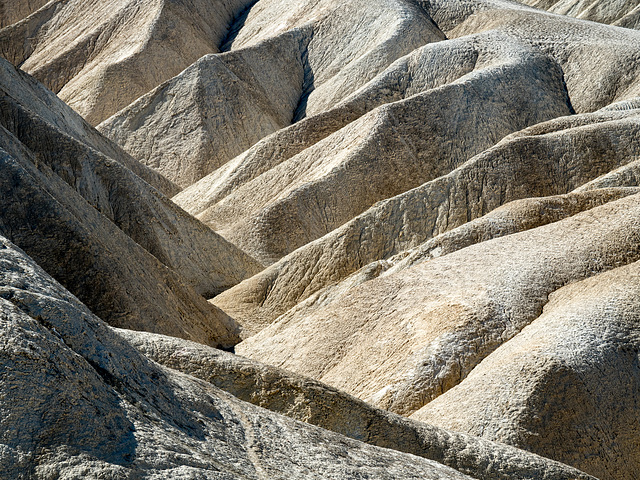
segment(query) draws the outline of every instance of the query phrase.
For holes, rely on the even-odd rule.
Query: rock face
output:
[[[407,99],[381,106],[238,188],[219,202],[200,213],[193,211],[187,201],[182,205],[227,238],[267,264],[333,230],[379,201],[417,186],[457,167],[460,161],[474,155],[514,130],[570,112],[560,73],[545,59],[518,50],[516,45],[510,54],[513,60],[505,64],[499,63],[480,71],[471,73],[450,84],[416,94]],[[527,79],[528,74],[545,79],[532,85]],[[502,72],[510,69],[510,83],[503,83]],[[191,193],[186,192],[176,199],[179,203]],[[467,107],[461,115],[461,102]],[[494,60],[490,52],[488,62]]]
[[[222,312],[206,303],[200,295],[213,295],[259,270],[256,262],[182,211],[124,165],[136,162],[125,154],[123,163],[91,147],[102,146],[94,138],[111,145],[52,95],[46,92],[31,79],[2,61],[0,91],[0,137],[2,141],[2,177],[3,207],[0,217],[0,229],[6,236],[26,250],[44,267],[87,303],[98,315],[115,325],[166,333],[214,344],[229,346],[237,342],[237,325]],[[76,130],[86,130],[85,136],[75,135]]]
[[[119,0],[112,2],[89,0],[0,2],[0,88],[0,357],[0,473],[11,478],[297,478],[571,479],[632,480],[640,469],[638,287],[640,256],[640,40],[638,3],[625,0],[410,0]]]
[[[311,2],[261,2],[249,11],[242,28],[227,46],[235,49],[227,54],[205,57],[177,77],[122,111],[98,128],[121,145],[136,158],[153,167],[182,186],[188,186],[241,153],[266,136],[313,112],[321,111],[336,103],[397,58],[426,43],[442,40],[443,36],[421,9],[406,2],[351,2],[347,5],[340,2],[325,2],[315,5]],[[286,17],[287,32],[272,29],[272,15]],[[181,129],[172,128],[179,117]],[[353,23],[363,26],[354,30]]]
[[[416,412],[413,417],[474,434],[482,433],[484,437],[513,444],[567,462],[603,478],[633,479],[640,467],[637,445],[640,429],[637,413],[640,402],[640,387],[638,369],[640,333],[638,329],[638,308],[636,302],[640,266],[637,262],[564,287],[553,293],[540,316],[515,337],[487,357],[462,383]],[[571,451],[552,452],[560,444],[576,445]]]
[[[636,2],[632,0],[617,0],[605,2],[594,0],[525,0],[522,3],[563,15],[567,15],[581,19],[599,22],[627,28],[640,29],[640,5]]]
[[[302,59],[306,41],[301,32],[295,31],[253,48],[219,55],[207,55],[175,77],[101,124],[99,130],[122,146],[137,159],[159,171],[178,184],[185,187],[190,185],[244,151],[265,136],[290,124],[303,89],[304,67]],[[180,129],[174,128],[179,121]]]
[[[49,0],[2,0],[0,3],[0,28],[13,24],[25,18],[46,4]]]
[[[93,125],[97,124],[166,80],[177,74],[204,54],[217,52],[227,33],[230,21],[247,6],[247,0],[194,1],[154,0],[150,2],[135,0],[119,0],[106,3],[99,0],[55,0],[48,3],[45,9],[39,10],[19,23],[0,31],[1,52],[4,57],[35,77],[56,93]]]
[[[334,301],[317,294],[280,317],[274,324],[237,346],[239,353],[317,378],[364,399],[403,414],[410,414],[459,382],[486,356],[538,316],[549,294],[563,285],[634,260],[639,253],[634,239],[640,232],[633,212],[638,206],[638,197],[629,196],[555,223],[524,232],[484,242],[357,286],[346,296],[340,296]]]
[[[367,445],[269,412],[240,401],[209,384],[161,367],[145,358],[101,321],[12,244],[0,239],[0,327],[2,331],[1,405],[3,409],[0,460],[3,476],[10,478],[244,478],[355,478],[364,474],[374,478],[413,478],[462,480],[472,478],[453,469],[429,460]]]
[[[572,468],[507,446],[436,428],[371,406],[353,397],[314,380],[199,344],[167,336],[127,330],[117,330],[119,334],[148,357],[163,365],[209,382],[243,400],[367,443],[432,459],[479,479],[579,479],[587,476]]]

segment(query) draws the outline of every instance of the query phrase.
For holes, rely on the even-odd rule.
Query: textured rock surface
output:
[[[2,420],[0,463],[3,474],[9,478],[274,478],[384,478],[467,479],[472,478],[433,461],[367,445],[272,413],[238,400],[206,383],[161,367],[145,358],[96,317],[19,250],[2,238],[0,242],[0,315],[2,369],[0,373]]]
[[[148,357],[166,366],[205,380],[245,401],[371,444],[432,459],[479,479],[572,479],[583,478],[583,474],[561,464],[498,444],[443,430],[375,408],[357,399],[319,382],[250,360],[195,343],[167,336],[118,329],[119,334]]]
[[[245,338],[256,333],[297,304],[314,295],[320,298],[348,295],[352,287],[381,275],[393,273],[425,261],[448,254],[477,243],[523,231],[560,220],[616,199],[640,192],[636,187],[602,189],[560,196],[525,199],[511,202],[479,218],[436,236],[413,248],[395,248],[392,234],[398,227],[393,226],[400,218],[381,215],[381,222],[388,227],[369,237],[350,235],[339,235],[346,231],[341,229],[296,251],[261,272],[214,298],[212,302],[242,324]],[[430,237],[431,229],[413,236],[413,244],[420,238]]]
[[[340,228],[292,253],[254,277],[215,299],[214,303],[227,311],[253,333],[299,302],[374,261],[387,260],[419,245],[433,237],[481,216],[507,202],[528,197],[563,194],[577,188],[613,187],[637,185],[633,173],[640,150],[638,140],[638,110],[614,110],[564,117],[537,125],[506,138],[496,146],[478,155],[447,175],[376,205]],[[523,230],[546,222],[538,215],[528,218],[529,213],[523,212]],[[593,204],[575,197],[579,209]],[[609,192],[600,197],[604,202],[611,198]],[[469,223],[468,229],[475,230],[477,226]]]
[[[249,148],[263,137],[286,126],[291,122],[303,89],[304,69],[302,58],[306,41],[302,33],[295,31],[249,49],[218,55],[206,55],[179,75],[138,100],[100,125],[99,130],[122,146],[133,156],[182,186],[188,186]]]
[[[213,295],[260,269],[254,261],[181,210],[119,162],[91,148],[101,139],[106,146],[110,144],[53,96],[41,95],[41,89],[28,77],[2,60],[0,91],[0,144],[2,151],[2,177],[3,208],[0,214],[0,229],[6,236],[26,250],[47,270],[87,303],[94,312],[115,325],[166,333],[210,343],[229,346],[237,341],[237,325],[222,312],[208,304],[200,295]],[[75,134],[74,129],[87,129],[84,137]]]
[[[283,315],[269,327],[238,345],[236,352],[316,378],[380,406],[405,414],[410,414],[458,383],[484,358],[502,343],[512,337],[539,315],[548,295],[562,285],[635,260],[639,254],[636,243],[639,227],[633,212],[638,208],[638,196],[630,196],[546,226],[481,243],[385,277],[356,286],[349,295],[340,297],[334,302],[317,294]]]
[[[0,28],[13,24],[23,19],[45,5],[50,0],[0,0]]]
[[[420,93],[405,100],[381,106],[321,141],[238,188],[218,203],[198,215],[201,220],[260,260],[269,263],[340,226],[379,200],[398,194],[448,172],[470,157],[486,148],[514,130],[569,112],[560,72],[544,59],[518,50],[516,45],[508,63],[492,66],[447,85]],[[504,69],[509,70],[509,82],[504,82]],[[530,83],[530,75],[540,80]]]
[[[614,0],[610,1],[588,0],[523,0],[523,3],[555,13],[563,15],[567,15],[581,19],[599,22],[623,27],[636,29],[640,28],[640,6],[636,0]]]
[[[159,84],[177,74],[204,54],[217,52],[227,33],[230,22],[248,4],[246,0],[192,1],[155,0],[143,3],[138,0],[119,0],[106,3],[99,0],[56,0],[48,3],[46,11],[39,11],[17,24],[0,31],[0,42],[3,56],[40,80],[94,125],[107,118]]]
[[[640,467],[637,443],[640,433],[638,410],[640,406],[640,371],[638,367],[640,347],[638,299],[640,266],[637,262],[564,287],[553,293],[540,316],[515,337],[486,358],[462,383],[416,412],[413,416],[440,425],[516,445],[589,471],[601,478],[634,479]],[[574,445],[573,449],[557,449],[558,445]]]
[[[47,123],[55,127],[69,137],[89,147],[106,156],[116,160],[151,185],[166,195],[170,196],[180,191],[177,186],[155,171],[136,161],[122,150],[118,145],[101,135],[68,106],[38,82],[13,67],[7,62],[0,59],[0,84],[5,95],[4,102],[21,105],[22,109],[28,110],[32,116],[37,116]],[[10,115],[9,110],[3,115]]]
[[[509,0],[250,0],[53,1],[21,0],[1,4],[0,53],[50,86],[90,123],[25,74],[0,61],[0,233],[25,249],[39,267],[6,241],[0,249],[0,319],[6,319],[0,354],[1,472],[28,478],[473,478],[490,479],[585,478],[558,460],[604,480],[635,479],[639,468],[637,285],[640,252],[640,32],[636,28],[640,9],[628,0],[528,0],[528,5]],[[117,326],[163,333],[214,345],[236,348],[243,358],[184,340],[144,333],[115,333],[92,315],[97,314]],[[42,272],[40,266],[70,289],[93,313]],[[282,413],[336,431],[330,432],[278,416]],[[122,336],[161,364],[139,354]],[[94,429],[81,420],[97,416]]]

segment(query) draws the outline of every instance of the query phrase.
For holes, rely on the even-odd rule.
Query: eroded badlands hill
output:
[[[377,478],[636,479],[640,468],[640,309],[637,280],[640,257],[640,40],[637,2],[617,1],[400,0],[119,1],[0,1],[0,53],[15,66],[0,60],[0,209],[2,326],[6,332],[0,376],[5,428],[0,464],[9,475],[39,478],[117,477],[122,478]],[[79,421],[89,411],[100,412],[94,429]],[[211,347],[233,348],[241,357]]]

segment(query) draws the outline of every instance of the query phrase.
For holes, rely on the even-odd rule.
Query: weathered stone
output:
[[[551,295],[541,315],[521,332],[482,361],[464,381],[415,413],[414,417],[453,429],[512,444],[576,466],[602,479],[634,479],[640,467],[640,458],[636,442],[640,435],[640,423],[637,413],[640,406],[640,372],[639,363],[640,339],[638,299],[640,266],[637,262],[560,288]]]
[[[555,13],[563,15],[567,15],[581,19],[594,21],[629,28],[640,29],[640,5],[634,0],[616,0],[604,2],[597,0],[524,0],[523,3]]]
[[[199,344],[167,336],[118,329],[119,334],[148,357],[166,366],[205,380],[243,400],[367,443],[432,459],[479,479],[493,480],[546,479],[583,479],[583,474],[561,464],[498,444],[436,428],[371,406],[351,396],[317,381]]]
[[[154,0],[142,3],[138,0],[117,0],[106,3],[100,0],[57,0],[49,3],[46,9],[37,12],[20,23],[0,31],[0,43],[4,48],[1,53],[10,61],[35,77],[56,93],[93,125],[99,123],[164,81],[174,76],[203,55],[216,52],[226,36],[231,22],[248,4],[250,0],[185,1]]]
[[[0,107],[0,140],[3,205],[0,215],[0,231],[27,251],[46,269],[89,305],[95,313],[115,325],[176,335],[216,345],[231,346],[239,340],[237,325],[225,314],[205,301],[199,294],[213,295],[259,270],[257,263],[181,210],[119,162],[92,148],[103,146],[107,154],[111,145],[52,94],[48,94],[30,78],[1,60]]]
[[[90,312],[24,254],[4,239],[0,239],[0,327],[2,366],[0,376],[2,417],[0,466],[6,478],[225,478],[361,478],[365,476],[383,479],[467,479],[472,478],[451,468],[426,459],[364,444],[316,427],[294,421],[240,401],[207,383],[162,367],[147,359]],[[576,472],[575,478],[588,478]],[[569,478],[565,475],[547,478]]]
[[[240,354],[313,377],[379,406],[408,415],[460,382],[483,359],[539,316],[549,294],[563,285],[636,260],[640,254],[636,243],[640,228],[634,212],[639,206],[637,195],[632,195],[542,227],[480,243],[384,277],[358,285],[347,295],[338,296],[336,300],[316,294],[281,316],[275,323],[239,344],[236,349]]]
[[[46,4],[50,0],[0,0],[0,28],[13,24],[25,18]]]
[[[419,246],[433,238],[488,213],[507,202],[532,196],[545,196],[563,194],[580,189],[639,185],[634,174],[640,154],[638,110],[634,109],[568,116],[539,124],[507,137],[497,145],[478,155],[447,175],[398,196],[379,203],[346,224],[321,238],[302,247],[253,277],[214,299],[214,303],[245,325],[246,334],[254,333],[297,304],[327,286],[336,283],[373,262],[383,261],[368,267],[367,277],[376,276],[396,262],[387,263],[393,257],[407,255],[409,250],[416,249],[426,255],[436,244]],[[519,212],[523,215],[521,229],[531,228],[549,222],[534,214]],[[579,195],[568,199],[567,208],[588,208],[597,204]],[[607,201],[616,197],[617,193],[605,192],[594,196],[592,201]],[[471,223],[459,232],[476,232],[480,225]],[[490,215],[485,221],[492,222],[496,219]],[[482,238],[483,232],[471,233]],[[414,252],[417,260],[423,254]]]

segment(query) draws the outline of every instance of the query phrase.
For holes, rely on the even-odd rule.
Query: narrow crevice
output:
[[[572,104],[565,78],[564,70],[563,70],[561,66],[559,66],[560,69],[562,73],[562,84],[566,98],[566,103],[568,108],[571,115],[575,115],[577,113],[576,112]]]
[[[310,27],[309,34],[304,36],[300,46],[301,50],[301,59],[304,70],[304,74],[301,95],[298,104],[295,108],[292,123],[296,123],[306,117],[306,113],[309,95],[315,90],[315,80],[314,73],[309,61],[309,52],[308,47],[313,38],[314,33],[313,28]]]
[[[242,10],[241,10],[231,22],[229,29],[226,35],[222,40],[220,44],[219,50],[221,53],[231,51],[233,44],[242,28],[243,28],[252,8],[257,4],[259,0],[253,0]]]

